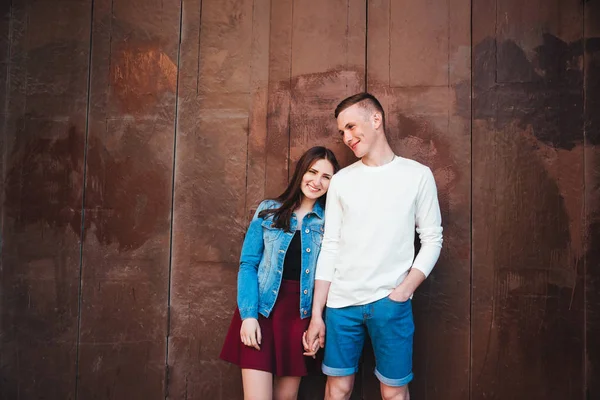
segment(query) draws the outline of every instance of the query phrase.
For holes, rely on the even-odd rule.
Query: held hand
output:
[[[310,324],[308,329],[303,335],[303,344],[305,352],[304,355],[307,356],[311,356],[314,358],[319,349],[324,347],[325,341],[325,323],[321,317],[313,317]]]
[[[412,294],[413,293],[406,291],[401,285],[392,291],[388,297],[391,300],[395,302],[405,302],[409,300]]]
[[[253,318],[248,318],[243,320],[240,332],[240,337],[243,344],[247,346],[255,348],[256,350],[260,350],[260,345],[262,340],[262,336],[260,326],[257,319]]]
[[[304,348],[305,346],[305,351],[303,355],[311,357],[316,358],[316,354],[320,348],[319,343],[319,337],[315,338],[312,343],[309,343],[309,341],[307,338],[307,332],[306,330],[303,334],[303,339],[302,337]],[[310,351],[306,349],[311,349]]]

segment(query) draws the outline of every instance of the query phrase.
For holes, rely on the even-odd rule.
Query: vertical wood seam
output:
[[[88,145],[90,118],[91,92],[92,70],[93,43],[94,25],[94,8],[95,2],[92,0],[90,7],[90,24],[88,65],[86,110],[85,121],[85,129],[83,166],[81,212],[80,238],[79,236],[80,245],[79,274],[78,297],[77,324],[77,329],[75,359],[75,399],[77,399],[79,394],[79,380],[80,376],[79,371],[82,312],[83,291],[83,260],[85,229],[85,211],[87,186],[87,167]]]
[[[183,0],[180,0],[179,4],[180,8],[178,48],[177,53],[177,73],[175,93],[175,107],[173,140],[172,163],[171,203],[170,216],[169,258],[168,273],[167,296],[167,307],[165,351],[165,364],[164,387],[164,398],[167,399],[169,395],[170,372],[169,363],[169,344],[171,325],[171,287],[172,281],[173,247],[174,208],[175,198],[176,165],[177,145],[177,135],[179,115],[179,88],[181,69],[181,49],[183,26]],[[200,0],[201,5],[203,0]]]

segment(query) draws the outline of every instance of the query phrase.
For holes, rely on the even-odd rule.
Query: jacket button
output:
[[[311,249],[309,247],[308,249],[307,247],[306,252],[310,253]]]
[[[310,231],[311,230],[307,229],[306,228],[305,233],[309,233]]]
[[[304,315],[308,314],[307,313],[306,309],[304,312]]]
[[[306,274],[307,274],[311,271],[308,269],[305,270]]]
[[[308,290],[304,290],[304,292],[303,292],[305,295],[308,294]]]

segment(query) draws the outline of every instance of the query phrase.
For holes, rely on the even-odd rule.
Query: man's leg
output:
[[[366,331],[364,323],[362,306],[353,306],[336,309],[332,308],[326,308],[325,316],[326,334],[324,359],[322,365],[322,372],[328,376],[325,399],[330,400],[340,400],[347,399],[351,396],[354,380],[354,376],[358,369],[358,364],[363,348]]]
[[[348,400],[351,395],[354,383],[355,376],[354,374],[349,376],[328,376],[326,385],[325,394],[325,400]]]
[[[414,326],[411,301],[403,302],[395,302],[387,297],[373,303],[373,313],[366,323],[373,346],[376,362],[375,373],[381,384],[381,393],[384,400],[392,399],[397,400],[409,400],[408,383],[413,379],[412,366],[412,355]]]
[[[389,386],[380,382],[380,387],[381,391],[382,399],[387,400],[410,400],[408,385],[400,386],[401,387]]]

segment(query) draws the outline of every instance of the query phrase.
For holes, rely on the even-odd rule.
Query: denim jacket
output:
[[[297,226],[296,217],[294,213],[290,222],[291,232],[272,227],[272,214],[264,219],[258,216],[259,212],[265,209],[277,208],[280,204],[271,200],[265,200],[259,206],[250,224],[246,234],[241,253],[237,287],[238,291],[237,299],[239,311],[242,319],[251,318],[258,318],[258,314],[268,317],[273,309],[279,290],[283,274],[283,266],[286,253]],[[315,270],[323,236],[324,218],[324,209],[317,201],[314,206],[312,211],[305,216],[303,220],[301,234],[301,264],[302,268],[300,279],[300,318],[306,318],[311,316]]]

